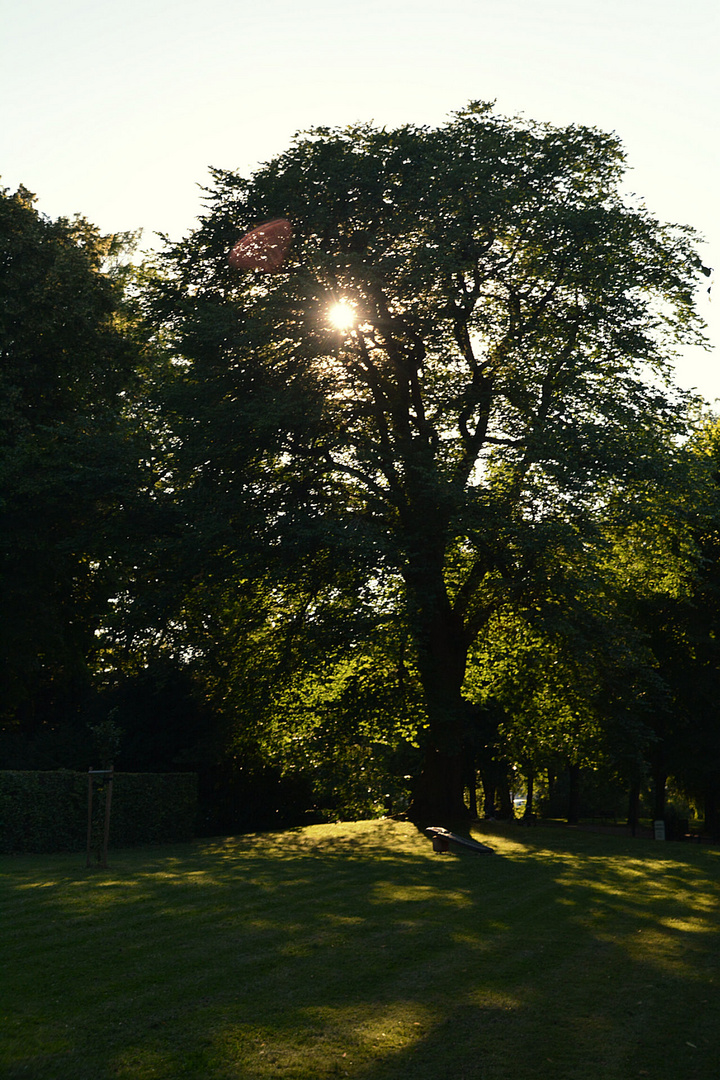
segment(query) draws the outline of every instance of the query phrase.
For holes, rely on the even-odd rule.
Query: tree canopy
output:
[[[234,619],[249,591],[262,592],[262,625],[276,644],[278,672],[292,650],[300,666],[314,652],[350,658],[363,648],[363,612],[392,611],[397,624],[395,670],[412,664],[422,691],[422,717],[416,734],[423,756],[414,781],[412,813],[417,820],[462,814],[465,761],[479,721],[467,669],[472,648],[505,616],[517,611],[544,613],[571,595],[578,565],[593,545],[603,544],[602,511],[639,481],[651,482],[686,425],[686,398],[670,382],[674,345],[702,337],[692,300],[701,266],[691,230],[663,224],[620,191],[625,158],[616,137],[581,126],[559,128],[496,115],[490,106],[477,103],[438,127],[314,129],[249,178],[216,170],[204,217],[193,234],[167,249],[146,300],[146,314],[171,362],[158,398],[166,455],[165,491],[187,524],[187,558],[195,569],[181,617],[192,619],[192,599],[204,596],[199,621],[211,626],[207,601],[214,593],[227,621],[225,647],[244,633]],[[227,253],[242,232],[279,215],[292,221],[296,240],[284,272],[270,276],[240,273],[228,264]],[[334,327],[329,309],[340,301],[353,309],[353,325]],[[566,627],[581,606],[568,601],[563,608]]]
[[[123,538],[127,540],[127,523],[123,518],[139,488],[138,454],[128,417],[139,350],[129,329],[121,254],[130,243],[130,237],[104,237],[84,219],[50,221],[36,211],[33,197],[22,188],[17,192],[0,191],[0,683],[0,716],[14,724],[30,726],[45,721],[90,679],[96,632],[118,580]]]

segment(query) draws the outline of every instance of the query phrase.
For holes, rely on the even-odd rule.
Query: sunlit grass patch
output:
[[[113,852],[110,869],[86,871],[77,856],[3,858],[0,862],[0,931],[4,972],[0,1075],[40,1080],[187,1078],[209,1080],[313,1080],[345,1075],[361,1080],[522,1080],[533,1077],[621,1080],[631,1076],[713,1078],[714,1060],[708,1034],[717,1020],[718,916],[718,859],[714,849],[611,838],[562,829],[483,826],[472,831],[497,849],[495,858],[464,851],[436,856],[428,839],[408,823],[384,821],[328,825],[165,848]]]

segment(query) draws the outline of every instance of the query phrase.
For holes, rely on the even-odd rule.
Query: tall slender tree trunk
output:
[[[514,811],[509,779],[509,766],[507,761],[503,760],[497,762],[497,775],[496,788],[499,805],[499,815],[501,819],[508,820],[514,818]]]
[[[569,824],[574,825],[578,824],[580,819],[580,766],[577,764],[572,764],[568,767],[569,779],[568,808],[567,820]]]
[[[485,761],[480,768],[480,772],[483,790],[483,815],[486,819],[495,818],[497,814],[495,800],[496,792],[495,773],[491,763]]]
[[[720,782],[717,780],[708,779],[705,790],[704,797],[704,822],[703,827],[705,832],[709,834],[713,841],[720,839]]]
[[[667,773],[662,765],[653,768],[652,772],[653,784],[653,820],[661,820],[664,818],[666,806],[666,795]]]
[[[535,774],[534,769],[529,769],[526,778],[527,792],[525,810],[524,808],[523,818],[530,820],[533,815],[534,785]]]
[[[468,804],[469,815],[472,820],[478,820],[477,787],[477,771],[475,757],[473,753],[468,750],[465,759],[466,777],[465,782],[469,793]]]
[[[547,773],[547,784],[548,800],[553,808],[552,815],[556,812],[554,808],[554,802],[557,790],[557,776],[553,769],[548,766]]]
[[[627,823],[631,831],[631,835],[635,838],[637,830],[639,819],[640,789],[640,784],[638,780],[633,780],[630,786],[628,800],[628,814]]]

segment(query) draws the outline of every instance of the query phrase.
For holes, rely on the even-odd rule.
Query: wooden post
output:
[[[88,819],[87,842],[87,850],[86,867],[91,867],[91,862],[92,825],[93,782],[93,771],[91,765],[88,771]]]
[[[92,863],[91,854],[93,830],[93,779],[95,775],[107,777],[106,784],[105,812],[104,823],[102,853],[98,852],[98,859],[103,868],[107,868],[107,856],[109,839],[110,816],[114,765],[107,769],[93,770],[91,766],[88,771],[88,822],[86,867],[90,867]]]
[[[110,817],[110,813],[112,793],[112,787],[114,766],[111,765],[108,774],[106,794],[105,816],[103,844],[103,855],[102,864],[103,868],[107,868],[107,857],[109,837]]]

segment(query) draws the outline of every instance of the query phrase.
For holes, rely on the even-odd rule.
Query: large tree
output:
[[[51,220],[38,212],[32,195],[22,188],[14,193],[0,189],[0,718],[31,732],[61,712],[75,707],[88,680],[97,643],[96,632],[108,614],[108,601],[119,587],[120,567],[133,560],[127,551],[131,505],[140,481],[131,417],[138,347],[130,330],[125,284],[129,236],[106,237],[82,218]]]
[[[469,649],[495,612],[516,602],[541,605],[558,551],[581,552],[588,523],[605,492],[650,468],[657,449],[682,430],[683,399],[667,382],[673,342],[700,334],[692,307],[696,277],[701,268],[690,230],[662,225],[642,205],[621,196],[624,155],[616,137],[583,127],[559,128],[501,117],[479,103],[437,128],[314,130],[297,138],[289,150],[247,178],[216,171],[206,214],[195,233],[169,250],[150,309],[174,358],[177,385],[168,420],[178,439],[170,484],[219,509],[216,552],[244,547],[251,529],[268,559],[302,568],[330,594],[336,568],[346,589],[355,573],[379,590],[383,579],[397,579],[424,697],[423,765],[415,784],[412,811],[417,820],[463,813],[463,752],[474,718],[463,693]],[[242,230],[275,216],[289,217],[295,228],[295,246],[284,272],[272,276],[237,272],[228,265],[227,252]],[[334,327],[331,308],[340,300],[353,308],[353,326]],[[320,586],[303,614],[318,619]]]

